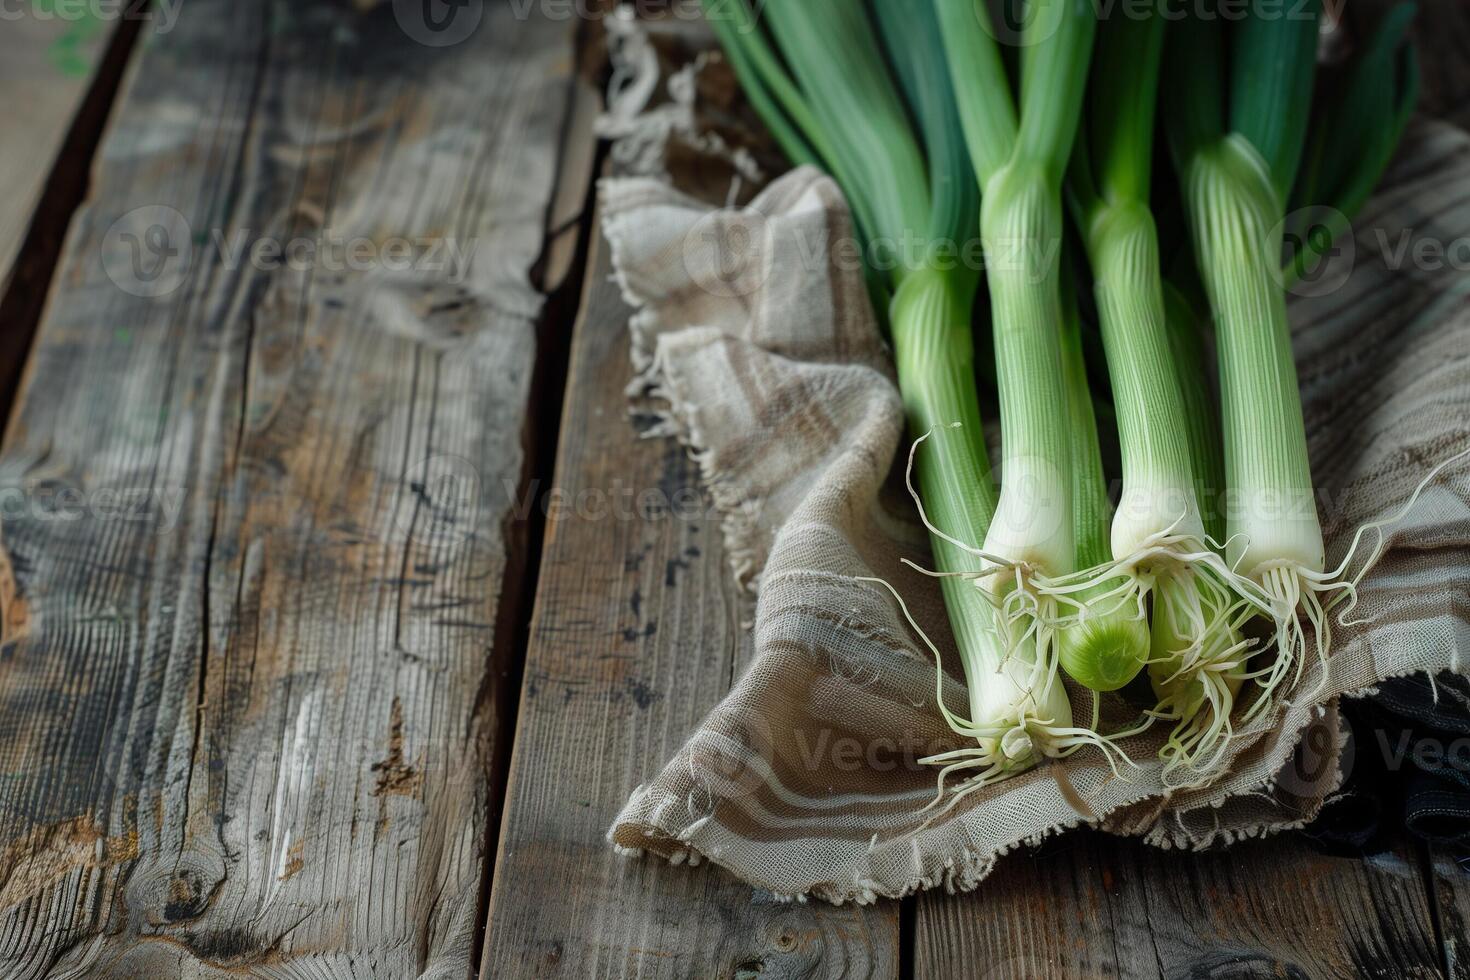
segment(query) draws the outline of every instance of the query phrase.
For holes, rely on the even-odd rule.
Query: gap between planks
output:
[[[863,907],[781,903],[712,866],[673,867],[655,858],[631,861],[616,857],[604,838],[606,827],[636,782],[656,772],[721,695],[754,652],[737,610],[745,600],[731,580],[717,520],[707,514],[685,519],[663,513],[597,521],[567,516],[548,525],[494,879],[482,975],[493,977],[778,977],[897,976],[897,904]],[[657,487],[666,499],[698,484],[697,467],[674,441],[642,439],[623,392],[629,376],[627,310],[610,278],[605,240],[594,238],[573,344],[554,486],[574,500],[582,490],[608,491],[631,479],[635,489]]]
[[[489,845],[478,911],[476,942],[472,964],[484,960],[490,895],[492,889],[534,603],[540,580],[547,519],[543,509],[533,505],[542,487],[549,487],[554,477],[566,389],[572,330],[584,289],[593,230],[596,184],[608,148],[596,137],[593,124],[602,104],[597,88],[590,81],[590,24],[582,23],[576,37],[577,65],[568,82],[570,106],[559,145],[556,183],[547,213],[543,251],[531,269],[532,283],[545,295],[544,305],[536,325],[536,356],[523,442],[527,462],[516,500],[529,505],[526,522],[512,548],[519,553],[520,572],[507,576],[519,586],[505,591],[505,606],[496,619],[506,625],[512,651],[494,715],[503,722],[493,766],[487,838]]]
[[[94,159],[124,72],[141,30],[141,20],[124,17],[104,43],[102,53],[74,113],[69,106],[56,108],[63,111],[59,119],[46,119],[47,124],[66,128],[55,157],[41,184],[11,265],[7,269],[0,260],[0,411],[0,417],[10,419],[17,389],[63,249],[66,231],[89,190]],[[0,131],[0,140],[34,140],[44,146],[51,142],[47,133]],[[0,239],[7,239],[14,231],[0,228]]]

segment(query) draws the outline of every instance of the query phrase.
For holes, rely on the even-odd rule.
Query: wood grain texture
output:
[[[594,129],[596,117],[602,110],[602,98],[589,76],[597,72],[589,65],[583,64],[575,74],[559,160],[555,192],[547,220],[548,238],[539,264],[532,274],[539,287],[546,295],[575,290],[578,277],[586,270],[576,264],[585,260],[578,250],[590,225],[595,196],[595,179],[600,141]],[[582,61],[592,60],[587,44],[579,39],[579,56]],[[573,294],[566,297],[573,307],[567,317],[569,323],[581,296]],[[565,351],[569,343],[560,344],[563,355],[556,367],[565,369]],[[549,324],[552,331],[567,331],[568,323]]]
[[[125,17],[116,9],[74,3],[58,9],[50,0],[10,4],[0,11],[0,143],[0,261],[0,412],[8,417],[71,218],[87,193],[91,165],[132,47],[141,28],[161,29],[169,21],[131,11]],[[130,0],[135,5],[151,11],[141,0]]]
[[[1420,61],[1423,83],[1419,112],[1450,121],[1463,128],[1470,127],[1470,64],[1465,56],[1470,49],[1470,5],[1444,0],[1430,0],[1421,4],[1411,35]],[[1435,903],[1435,919],[1445,973],[1452,980],[1470,980],[1470,860],[1464,852],[1440,844],[1423,848]],[[1387,6],[1387,0],[1376,0],[1369,6]]]
[[[0,186],[6,190],[0,197],[0,285],[7,282],[54,163],[72,121],[87,92],[91,79],[116,23],[88,14],[84,4],[79,18],[47,15],[45,3],[7,5],[0,33],[0,90],[6,95],[0,102]]]
[[[986,980],[1031,980],[1035,978],[1303,978],[1432,978],[1442,975],[1431,912],[1416,854],[1408,846],[1366,859],[1328,857],[1293,836],[1241,843],[1227,850],[1196,854],[1160,850],[1091,832],[1077,832],[1039,850],[1009,856],[974,896],[925,895],[916,902],[915,978],[962,976]]]
[[[1421,114],[1453,123],[1462,128],[1470,127],[1470,65],[1465,56],[1470,47],[1470,5],[1450,0],[1426,0],[1420,4],[1410,34],[1420,65],[1422,84],[1418,110]],[[1430,889],[1442,969],[1451,980],[1470,980],[1470,862],[1465,854],[1444,845],[1421,845],[1419,851]],[[1347,9],[1349,22],[1365,34],[1397,0],[1352,0]]]
[[[1470,980],[1470,858],[1460,849],[1442,845],[1423,845],[1424,859],[1429,869],[1429,879],[1435,904],[1436,924],[1441,945],[1441,953],[1445,975],[1450,980]]]
[[[511,652],[505,597],[523,565],[515,489],[524,477],[527,401],[541,298],[527,276],[543,247],[558,144],[570,95],[571,23],[516,18],[512,4],[468,5],[484,22],[456,44],[420,43],[395,16],[402,5],[195,0],[171,32],[146,36],[104,141],[90,201],[77,215],[0,460],[4,497],[0,584],[0,977],[464,977],[472,971],[486,863],[501,676]],[[243,257],[254,241],[292,241],[285,263],[269,249]]]
[[[658,859],[628,860],[615,856],[604,836],[631,791],[665,762],[724,693],[751,656],[749,599],[732,582],[717,520],[699,486],[697,467],[672,440],[638,438],[653,417],[628,415],[623,389],[630,376],[625,308],[610,280],[605,243],[596,237],[573,348],[554,486],[538,488],[552,500],[492,894],[483,975],[496,978],[891,977],[898,973],[897,905],[863,908],[781,903],[711,866],[673,867]]]

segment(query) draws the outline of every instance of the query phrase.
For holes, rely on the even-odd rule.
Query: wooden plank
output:
[[[0,283],[8,282],[28,228],[73,118],[82,103],[116,22],[101,19],[84,4],[73,18],[48,13],[48,5],[37,3],[8,7],[0,37],[0,90],[6,94],[0,106],[0,184],[6,191],[0,198]]]
[[[1411,34],[1420,61],[1423,85],[1419,106],[1421,113],[1448,120],[1462,127],[1470,126],[1470,68],[1464,56],[1470,41],[1470,6],[1454,3],[1421,4]],[[1443,969],[1449,980],[1470,980],[1470,867],[1464,854],[1444,845],[1423,845],[1424,860],[1431,887]],[[1386,5],[1388,0],[1376,0],[1377,4]]]
[[[1422,845],[1430,872],[1430,885],[1432,889],[1444,972],[1448,980],[1470,980],[1470,864],[1462,850],[1443,845]]]
[[[1049,978],[1296,977],[1303,978],[1352,977],[1430,978],[1440,976],[1439,956],[1419,862],[1410,845],[1367,859],[1330,857],[1313,851],[1300,838],[1285,836],[1197,854],[1160,850],[1091,832],[1078,832],[1046,846],[1039,852],[1008,856],[974,896],[923,895],[916,905],[915,978],[961,976],[998,980]]]
[[[627,414],[623,389],[629,378],[626,309],[613,285],[604,241],[595,237],[581,316],[576,326],[554,486],[539,488],[561,503],[550,513],[491,901],[483,975],[490,977],[889,977],[898,975],[897,903],[865,908],[781,903],[711,866],[671,867],[659,859],[627,860],[614,856],[603,835],[631,791],[664,764],[752,656],[748,597],[732,584],[718,521],[707,507],[689,508],[687,497],[699,487],[697,468],[671,439],[641,440]]]
[[[547,223],[549,238],[533,277],[539,287],[549,295],[571,286],[575,289],[574,274],[586,271],[575,266],[584,234],[590,225],[595,196],[595,182],[599,142],[594,129],[595,121],[602,108],[602,97],[588,77],[589,70],[584,66],[576,72],[559,163],[556,188]],[[564,332],[566,323],[552,324],[553,331]],[[579,44],[583,58],[588,58],[587,44]],[[568,298],[572,304],[578,303],[580,296],[575,294]],[[567,319],[576,313],[573,305]]]
[[[522,530],[512,510],[532,429],[526,411],[540,298],[527,275],[543,246],[559,138],[570,95],[571,25],[509,4],[466,5],[479,29],[455,39],[398,20],[412,5],[195,0],[170,32],[147,35],[105,139],[91,197],[76,219],[0,460],[4,499],[0,582],[0,977],[459,977],[471,973],[487,862],[501,678],[508,665]],[[291,241],[285,264],[268,248],[244,259],[254,241]]]
[[[1422,83],[1418,111],[1427,116],[1445,120],[1463,128],[1470,125],[1470,67],[1464,55],[1470,42],[1470,7],[1462,3],[1420,3],[1410,35],[1419,60]],[[1470,980],[1470,893],[1470,869],[1463,855],[1443,845],[1419,845],[1422,866],[1429,885],[1443,973],[1452,980]],[[1352,25],[1365,32],[1394,4],[1394,0],[1356,0],[1346,8]]]
[[[0,41],[0,90],[7,96],[0,104],[0,186],[7,188],[0,200],[0,394],[0,413],[8,416],[19,379],[61,251],[65,229],[86,192],[90,166],[132,44],[144,22],[161,29],[169,21],[132,10],[126,17],[116,10],[75,3],[59,8],[49,2],[14,4],[4,10]]]

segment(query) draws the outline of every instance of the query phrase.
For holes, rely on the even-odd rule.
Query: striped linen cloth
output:
[[[1328,667],[1311,664],[1292,703],[1281,699],[1230,743],[1228,774],[1207,788],[1171,793],[1155,759],[1166,725],[1123,743],[1140,768],[1116,772],[1091,748],[932,809],[936,773],[917,759],[956,744],[935,705],[935,666],[888,591],[860,579],[878,577],[892,584],[944,656],[943,697],[958,710],[966,699],[936,583],[902,566],[902,558],[928,563],[927,540],[898,478],[907,446],[893,370],[850,249],[852,222],[837,186],[813,169],[799,169],[776,180],[746,208],[715,209],[654,178],[609,178],[601,186],[602,215],[617,277],[631,307],[636,390],[661,400],[669,432],[692,450],[722,515],[733,572],[757,589],[754,662],[670,761],[632,794],[608,834],[620,851],[691,863],[709,859],[774,894],[862,902],[936,886],[972,889],[1007,851],[1083,823],[1166,847],[1199,848],[1302,825],[1339,784],[1355,753],[1337,713],[1338,701],[1401,673],[1462,671],[1470,637],[1470,465],[1444,471],[1388,535],[1388,549],[1361,589],[1360,626],[1338,630]],[[1341,559],[1356,527],[1395,514],[1432,467],[1470,445],[1470,139],[1446,124],[1417,120],[1384,184],[1322,274],[1299,289],[1290,311],[1330,567]],[[1109,695],[1102,716],[1120,725],[1137,712]],[[1089,717],[1091,696],[1073,690],[1077,717]]]

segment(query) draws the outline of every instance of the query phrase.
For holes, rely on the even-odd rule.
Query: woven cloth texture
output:
[[[917,759],[957,744],[936,707],[936,662],[912,631],[892,593],[868,578],[889,582],[943,654],[943,697],[957,711],[967,703],[936,583],[902,563],[929,564],[927,538],[901,482],[908,444],[892,365],[851,247],[854,230],[841,192],[828,177],[807,167],[780,176],[743,208],[714,208],[658,178],[607,178],[600,184],[601,219],[631,318],[635,398],[655,398],[666,413],[664,431],[692,451],[721,514],[733,572],[755,589],[755,661],[670,761],[632,794],[608,834],[619,850],[682,862],[714,861],[748,882],[781,895],[864,902],[932,887],[973,889],[1007,851],[1084,822],[1160,846],[1197,849],[1302,825],[1316,814],[1351,762],[1337,708],[1339,697],[1367,692],[1388,676],[1461,669],[1470,626],[1470,467],[1456,464],[1439,475],[1408,514],[1387,531],[1388,548],[1362,586],[1356,626],[1336,629],[1328,666],[1312,663],[1290,698],[1281,698],[1230,741],[1226,775],[1204,789],[1168,790],[1156,755],[1167,725],[1121,743],[1138,767],[1115,771],[1090,748],[926,811],[936,794],[935,771]],[[1290,303],[1294,341],[1330,568],[1340,561],[1359,525],[1395,515],[1432,468],[1470,444],[1470,279],[1452,263],[1416,261],[1420,242],[1451,243],[1470,237],[1470,137],[1449,125],[1417,119],[1391,171],[1325,270]],[[1138,710],[1109,695],[1103,703],[1104,723],[1135,717]],[[1073,689],[1075,716],[1090,716],[1091,694]]]

